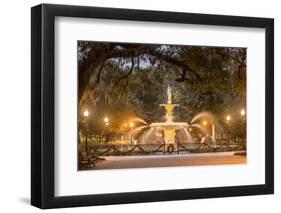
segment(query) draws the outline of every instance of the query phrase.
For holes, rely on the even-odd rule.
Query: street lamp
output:
[[[212,138],[215,148],[216,146],[216,133],[215,124],[213,121],[212,126]]]
[[[242,129],[243,133],[243,140],[246,139],[246,135],[245,130],[246,132],[246,115],[245,117],[246,113],[244,109],[243,108],[240,112],[241,115],[243,119],[242,123],[243,121]],[[245,133],[245,135],[244,134]]]
[[[215,125],[212,120],[211,122],[210,120],[211,127],[211,133],[212,137],[211,135],[212,141],[216,146],[215,130]],[[206,128],[208,124],[208,122],[207,121],[203,121],[202,125],[203,124]],[[208,132],[208,135],[210,130],[206,131]]]
[[[134,123],[132,122],[129,123],[129,125],[132,132],[132,128],[134,127]],[[130,141],[132,144],[132,136],[130,132]]]
[[[85,124],[85,149],[87,156],[88,154],[88,130],[87,132],[88,128],[88,123],[89,111],[87,110],[86,109],[83,113]]]
[[[230,122],[231,118],[230,115],[227,115],[226,118],[228,130],[228,140],[230,137]]]
[[[103,120],[104,122],[104,126],[101,132],[101,143],[102,141],[104,132],[105,132],[107,126],[109,126],[109,119],[106,115]]]

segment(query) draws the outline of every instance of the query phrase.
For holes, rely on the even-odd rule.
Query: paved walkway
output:
[[[106,160],[97,163],[95,169],[111,169],[132,168],[136,168],[159,167],[164,167],[185,166],[208,165],[234,164],[239,164],[246,163],[246,156],[234,155],[234,152],[222,152],[218,153],[200,153],[196,154],[164,155],[157,155],[135,156],[111,156],[105,157]]]

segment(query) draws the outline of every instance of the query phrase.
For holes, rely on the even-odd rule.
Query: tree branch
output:
[[[141,49],[127,50],[129,49],[119,50],[114,50],[110,53],[108,54],[109,58],[122,57],[124,58],[129,57],[139,57],[137,56],[146,54],[150,55],[167,62],[168,63],[173,64],[183,69],[185,73],[188,72],[192,73],[197,79],[202,80],[201,76],[191,69],[189,65],[188,65],[184,62],[177,59],[168,55],[160,53],[159,51],[155,51],[155,49],[153,48],[139,48]]]

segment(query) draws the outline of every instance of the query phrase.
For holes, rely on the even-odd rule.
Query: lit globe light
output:
[[[134,123],[130,122],[129,125],[130,127],[134,127]]]
[[[240,112],[241,115],[244,116],[245,116],[246,113],[244,109],[243,108]]]
[[[156,135],[157,137],[161,137],[162,135],[162,134],[157,132]]]
[[[203,121],[203,125],[206,126],[207,125],[207,121]]]
[[[191,127],[188,129],[191,133],[192,132],[192,128]]]
[[[88,110],[85,110],[83,114],[85,116],[83,117],[88,117],[89,115],[89,114]]]
[[[108,117],[105,117],[104,120],[105,123],[108,123],[109,121]]]
[[[232,118],[228,115],[226,118],[227,121],[230,121],[231,119]]]

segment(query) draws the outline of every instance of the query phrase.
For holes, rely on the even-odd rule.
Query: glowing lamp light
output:
[[[129,123],[130,127],[133,127],[134,125],[135,124],[131,122]]]
[[[246,113],[244,109],[243,108],[240,112],[241,115],[244,116],[245,116]]]
[[[156,135],[158,137],[162,137],[162,134],[157,132]]]
[[[230,121],[231,119],[232,118],[228,115],[226,118],[227,121]]]
[[[104,120],[105,123],[108,123],[109,121],[108,117],[105,117]]]
[[[207,121],[203,121],[203,125],[206,126],[207,125]]]
[[[88,110],[85,110],[83,114],[85,116],[83,117],[88,117],[89,115],[89,114]]]

